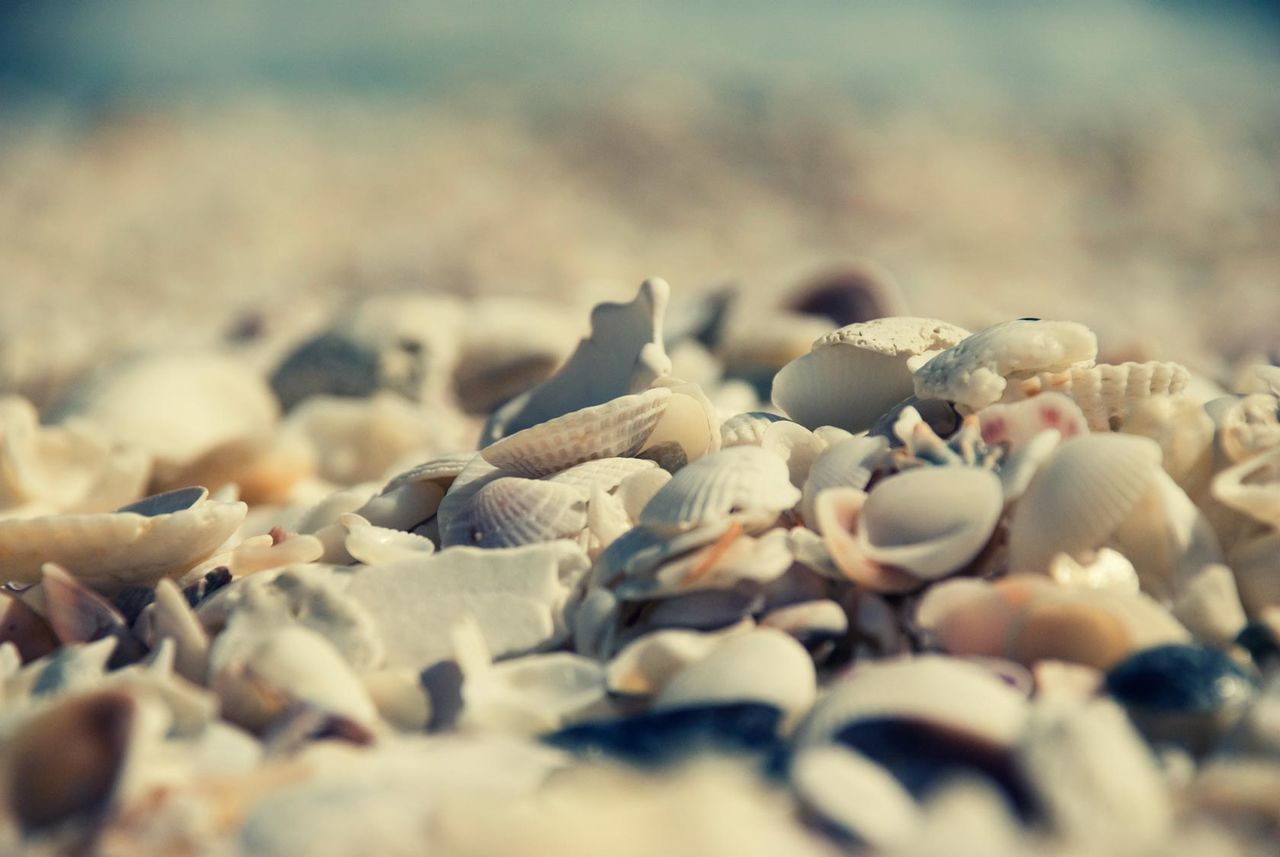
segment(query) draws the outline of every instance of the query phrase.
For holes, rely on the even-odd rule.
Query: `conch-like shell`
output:
[[[1011,381],[1004,392],[1004,401],[1016,401],[1046,392],[1058,392],[1067,395],[1078,404],[1092,431],[1118,430],[1138,405],[1153,396],[1176,395],[1185,389],[1190,379],[1189,371],[1179,364],[1170,362],[1128,362],[1116,365],[1106,364],[1072,367],[1066,370],[1042,372],[1024,380]]]
[[[776,456],[758,447],[742,446],[722,450],[702,458],[677,472],[652,498],[641,513],[640,523],[649,528],[671,532],[685,531],[732,517],[752,526],[766,526],[800,499],[800,492],[792,485],[786,464]]]
[[[53,561],[68,569],[78,579],[99,591],[112,592],[130,585],[152,585],[160,578],[182,573],[212,553],[236,531],[248,511],[245,503],[210,500],[206,488],[193,487],[150,497],[111,513],[68,515],[21,520],[0,521],[0,566],[9,580],[38,583],[42,564]]]
[[[969,334],[963,329],[934,319],[891,317],[847,326],[818,339],[809,353],[784,366],[774,379],[772,397],[775,404],[792,419],[810,429],[829,424],[855,432],[869,428],[879,416],[912,393],[912,358],[950,348]]]
[[[642,448],[662,416],[672,395],[669,389],[657,387],[636,395],[627,395],[557,417],[507,436],[484,448],[481,453],[488,462],[509,472],[532,478],[554,474],[579,463],[596,459],[632,456]]]
[[[914,376],[915,395],[923,399],[944,399],[975,411],[1000,400],[1005,391],[1009,377],[1017,373],[1058,372],[1079,365],[1091,365],[1097,356],[1097,337],[1086,327],[1075,322],[1020,319],[1001,323],[978,332],[934,357],[917,370]]]

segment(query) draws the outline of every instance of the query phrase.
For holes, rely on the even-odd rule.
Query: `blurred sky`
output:
[[[918,0],[904,3],[750,0],[650,0],[644,3],[507,0],[500,2],[412,3],[401,0],[222,0],[206,4],[172,0],[5,0],[0,3],[0,96],[7,104],[193,100],[267,90],[285,93],[343,91],[383,96],[476,97],[477,92],[515,86],[553,98],[571,97],[583,87],[607,88],[653,77],[694,78],[740,91],[777,87],[848,94],[865,103],[910,99],[914,104],[988,98],[1053,109],[1154,102],[1228,103],[1270,115],[1280,112],[1280,17],[1273,2],[1140,0],[1051,2],[1032,0]]]

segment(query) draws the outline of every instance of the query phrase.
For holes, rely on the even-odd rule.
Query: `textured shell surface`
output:
[[[236,531],[248,511],[242,502],[228,503],[208,499],[208,491],[202,488],[189,488],[150,497],[112,513],[55,516],[29,519],[0,521],[0,563],[10,581],[37,582],[44,562],[55,562],[71,571],[79,580],[101,591],[113,591],[131,585],[150,585],[160,578],[182,572],[211,554]]]
[[[814,342],[813,349],[836,345],[845,345],[880,354],[895,356],[913,356],[947,349],[956,345],[970,335],[970,331],[953,324],[935,319],[903,316],[890,316],[847,325],[824,335]]]
[[[1004,392],[1004,401],[1016,401],[1037,396],[1046,392],[1057,392],[1068,396],[1078,404],[1092,432],[1120,429],[1139,404],[1154,396],[1177,395],[1185,389],[1190,379],[1189,371],[1178,363],[1153,361],[1142,363],[1103,364],[1073,367],[1062,371],[1043,372],[1022,380],[1011,380]]]
[[[892,476],[878,483],[869,494],[860,516],[858,535],[864,554],[875,562],[903,569],[919,577],[932,579],[962,568],[980,552],[990,537],[1003,509],[1003,495],[999,479],[987,469],[942,466],[915,469]]]
[[[434,482],[446,490],[474,457],[475,452],[459,452],[433,458],[395,476],[384,487],[381,493],[388,493],[412,483],[423,482]]]
[[[509,547],[577,537],[587,525],[587,493],[572,485],[512,476],[504,476],[487,483],[472,497],[469,504],[451,523],[448,530],[442,534],[444,546],[463,545],[492,548]]]
[[[783,416],[765,411],[751,411],[737,414],[724,421],[721,426],[722,447],[729,447],[741,445],[760,445],[766,428],[772,423],[786,419]]]
[[[489,463],[515,473],[533,478],[554,474],[586,461],[614,457],[627,457],[639,452],[662,416],[672,395],[670,390],[659,387],[637,394],[624,396],[560,416],[507,436],[484,448],[481,453]]]
[[[1088,435],[1062,442],[1036,474],[1015,507],[1010,527],[1009,564],[1014,571],[1047,571],[1055,553],[1074,553],[1099,548],[1127,517],[1145,493],[1160,468],[1160,449],[1154,441],[1136,436],[1109,433]]]
[[[583,462],[546,478],[550,482],[568,485],[583,491],[588,491],[597,486],[607,492],[613,492],[627,478],[635,474],[658,469],[654,462],[643,459],[619,457],[610,457]]]
[[[782,512],[794,506],[800,498],[800,492],[792,485],[786,462],[759,447],[743,446],[718,451],[702,458],[679,471],[652,498],[641,513],[640,523],[647,527],[667,531],[689,530],[733,516],[754,524],[768,525]]]
[[[801,516],[811,528],[817,528],[815,503],[818,495],[824,490],[835,487],[849,487],[865,490],[873,474],[885,461],[889,448],[888,438],[867,435],[851,437],[834,443],[821,451],[810,467],[802,489]]]
[[[918,369],[914,376],[915,394],[921,398],[952,401],[975,411],[1000,400],[1010,375],[1023,372],[1062,371],[1078,364],[1091,365],[1097,354],[1097,338],[1088,328],[1075,322],[1016,320],[995,325],[973,334],[954,346],[938,354]]]
[[[487,445],[498,439],[566,414],[647,389],[658,378],[670,372],[671,364],[663,345],[663,319],[670,296],[670,287],[661,279],[649,279],[641,285],[635,297],[628,303],[601,303],[591,311],[591,336],[581,341],[564,365],[547,381],[494,412],[484,430],[482,444]]]

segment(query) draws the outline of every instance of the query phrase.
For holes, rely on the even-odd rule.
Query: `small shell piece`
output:
[[[1229,398],[1222,401],[1217,430],[1218,445],[1230,461],[1237,462],[1280,445],[1280,398],[1273,394],[1258,393],[1233,400]]]
[[[464,545],[492,548],[510,547],[577,537],[587,525],[587,495],[573,485],[511,476],[505,476],[486,483],[474,496],[466,508],[452,520],[448,529],[442,533],[443,546]]]
[[[952,347],[969,333],[953,325],[932,319],[904,317],[889,317],[847,326],[818,339],[809,353],[784,366],[774,379],[772,397],[775,404],[792,419],[809,429],[830,425],[856,432],[869,428],[881,414],[912,393],[911,360],[925,354]]]
[[[641,449],[662,416],[672,394],[670,389],[659,387],[634,395],[628,395],[566,414],[507,436],[483,449],[481,453],[489,463],[513,473],[533,478],[554,474],[579,463],[602,458],[632,456]]]
[[[1179,364],[1170,362],[1129,362],[1116,365],[1106,364],[1073,367],[1062,371],[1042,372],[1024,380],[1012,380],[1004,393],[1004,401],[1016,401],[1046,392],[1058,392],[1067,395],[1078,404],[1092,431],[1114,430],[1123,426],[1132,411],[1141,403],[1153,396],[1177,395],[1185,389],[1190,379],[1189,371]]]
[[[1031,399],[1020,402],[987,406],[977,413],[983,441],[989,445],[1004,444],[1012,451],[1022,448],[1043,431],[1054,428],[1063,439],[1084,434],[1089,430],[1083,413],[1075,402],[1061,393],[1045,393]]]
[[[817,529],[815,500],[822,491],[836,487],[851,487],[864,491],[877,468],[883,464],[889,449],[889,442],[887,438],[876,436],[861,436],[845,439],[832,444],[820,453],[810,467],[802,489],[801,515],[809,527]]]
[[[25,520],[0,521],[0,565],[9,581],[39,582],[41,565],[52,561],[68,569],[77,579],[100,591],[112,592],[131,585],[152,585],[158,579],[183,572],[211,554],[236,531],[248,511],[245,504],[210,500],[206,489],[195,487],[153,496],[109,514],[65,515]]]
[[[1015,508],[1010,529],[1009,564],[1014,571],[1047,571],[1055,553],[1075,554],[1099,548],[1129,515],[1146,492],[1160,467],[1160,449],[1152,440],[1133,436],[1107,433],[1084,436],[1061,443],[1033,479]]]
[[[1097,356],[1097,339],[1093,332],[1081,324],[1064,321],[1014,320],[995,325],[978,332],[929,360],[914,375],[915,394],[921,398],[949,400],[975,411],[999,401],[1008,383],[1008,378],[1016,373],[1057,372],[1079,365],[1091,365]]]
[[[768,526],[784,511],[794,506],[800,500],[800,491],[792,485],[786,463],[773,454],[755,446],[741,446],[722,450],[704,457],[677,472],[651,499],[641,512],[640,523],[645,527],[665,532],[681,532],[733,518],[750,527]]]

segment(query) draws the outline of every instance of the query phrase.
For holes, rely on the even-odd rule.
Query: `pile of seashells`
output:
[[[630,303],[597,305],[589,334],[572,352],[531,314],[488,306],[486,337],[470,331],[455,300],[419,295],[377,297],[257,373],[236,354],[150,354],[98,367],[43,416],[17,395],[0,402],[0,791],[0,852],[40,854],[724,854],[1225,855],[1274,853],[1280,820],[1280,368],[1253,366],[1223,387],[1172,362],[1099,363],[1096,335],[1076,322],[1017,319],[973,333],[944,321],[879,313],[865,299],[853,324],[787,314],[754,325],[726,324],[723,295],[671,307],[666,283],[650,279]]]

